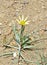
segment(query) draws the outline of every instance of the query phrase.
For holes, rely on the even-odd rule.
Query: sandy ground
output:
[[[26,16],[24,17],[29,16],[28,20],[29,19],[30,20],[30,24],[27,26],[26,27],[25,34],[27,30],[28,34],[30,33],[34,34],[31,36],[38,38],[46,38],[47,36],[47,0],[0,0],[0,54],[5,53],[11,51],[15,51],[15,49],[5,49],[4,51],[4,47],[1,46],[7,41],[8,43],[8,40],[12,38],[13,36],[13,31],[12,33],[11,28],[12,30],[11,23],[13,19],[16,23],[16,24],[18,27],[19,29],[19,25],[17,25],[16,18],[18,18],[19,14],[21,16],[22,15]],[[0,65],[17,65],[16,59],[12,59],[14,58],[11,56],[7,57],[0,57]],[[26,59],[29,59],[33,61],[33,62],[40,58],[39,55],[38,57],[36,53],[35,55],[35,51],[25,51],[25,55],[23,52],[23,56],[24,55]],[[47,48],[47,40],[43,41],[45,40],[43,40],[39,42],[36,42],[40,44],[35,45],[37,44],[35,42],[34,44],[35,46],[40,48],[41,47],[42,48],[43,47]],[[47,55],[47,49],[44,49],[43,51],[45,55],[46,57]],[[12,40],[10,44],[13,45],[15,45],[14,40]],[[20,62],[20,65],[26,65],[26,63],[22,62]],[[29,63],[29,65],[36,65],[33,63]],[[39,54],[42,54],[42,51],[41,50],[37,50],[41,53]]]

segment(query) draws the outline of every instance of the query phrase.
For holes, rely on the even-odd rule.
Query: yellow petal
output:
[[[27,21],[28,24],[30,21]]]
[[[25,25],[30,23],[26,22]]]
[[[27,16],[24,21],[25,21],[29,18]]]
[[[21,17],[19,15],[19,20],[21,20]]]
[[[24,16],[22,14],[22,19],[19,15],[19,19],[20,20],[16,19],[17,21],[20,25],[24,25],[29,24],[29,21],[27,21],[28,17],[27,16],[24,20]]]
[[[22,14],[22,20],[24,20],[24,16]]]
[[[17,19],[16,20],[19,24],[19,20]]]

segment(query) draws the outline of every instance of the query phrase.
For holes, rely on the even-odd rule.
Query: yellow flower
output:
[[[23,14],[21,18],[19,15],[19,19],[20,20],[16,19],[17,21],[20,25],[24,25],[29,24],[29,21],[27,21],[28,16],[27,18],[26,16],[25,20]]]

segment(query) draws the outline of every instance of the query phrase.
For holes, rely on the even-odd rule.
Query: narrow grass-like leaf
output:
[[[0,57],[4,56],[13,55],[13,52],[10,52],[2,54],[1,53]]]
[[[41,65],[38,60],[36,63],[37,65]]]
[[[27,49],[31,49],[35,47],[30,45],[29,46],[25,46],[22,48]]]
[[[14,36],[15,41],[20,44],[20,37],[18,33]]]
[[[16,26],[13,22],[12,27],[14,33],[14,37],[17,43],[20,43],[20,37],[18,33],[17,32]]]
[[[30,44],[28,45],[30,45],[31,40],[28,36],[24,36],[23,39],[23,41],[22,46]]]

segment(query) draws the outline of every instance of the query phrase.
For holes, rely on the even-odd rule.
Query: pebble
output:
[[[44,2],[44,0],[41,0],[41,2]]]
[[[15,0],[14,2],[17,3],[19,2]]]
[[[21,2],[21,4],[29,4],[29,2],[25,0],[26,1]]]
[[[44,9],[46,9],[46,7],[44,6],[41,7]]]
[[[20,61],[19,64],[20,65],[21,65]]]
[[[13,24],[9,23],[9,27],[13,26],[11,25]]]
[[[1,30],[0,32],[0,36],[2,34]]]
[[[18,8],[16,11],[17,12],[19,12]]]
[[[0,27],[2,24],[3,23],[0,23]]]
[[[16,57],[17,55],[15,51],[13,54],[13,57]]]

